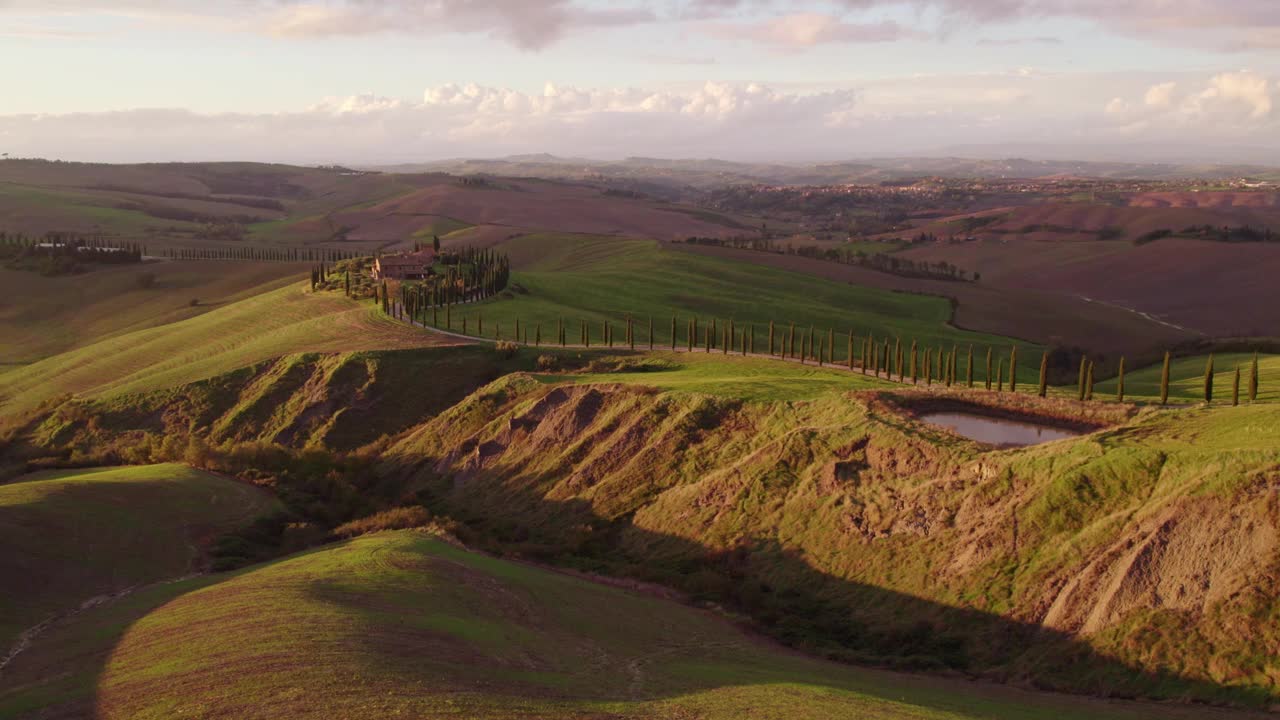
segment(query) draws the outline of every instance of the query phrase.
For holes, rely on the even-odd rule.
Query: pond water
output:
[[[1034,445],[1077,436],[1082,433],[1027,421],[997,418],[961,412],[936,412],[923,415],[921,419],[927,422],[946,427],[961,435],[977,441],[1003,447],[1020,447]]]

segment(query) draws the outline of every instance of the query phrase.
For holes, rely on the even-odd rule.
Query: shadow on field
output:
[[[822,685],[921,708],[997,718],[1144,718],[1241,717],[1201,706],[1105,704],[1083,698],[1029,694],[1012,689],[926,676],[831,673],[797,658],[795,666],[778,668],[768,664],[788,657],[767,654],[747,638],[734,647],[700,647],[694,637],[676,639],[691,644],[677,660],[708,663],[718,671],[695,673],[664,665],[681,625],[647,626],[641,617],[627,630],[629,601],[624,598],[615,613],[549,623],[548,613],[571,613],[563,596],[540,597],[538,585],[463,569],[440,574],[438,565],[422,568],[435,599],[447,584],[452,607],[417,606],[382,583],[361,589],[348,577],[317,576],[311,594],[360,618],[372,610],[377,620],[337,640],[361,644],[344,651],[368,664],[343,692],[404,693],[443,697],[462,687],[481,688],[488,701],[530,709],[546,702],[552,715],[558,702],[655,702],[723,687],[795,682]],[[684,588],[694,599],[719,602],[749,615],[772,636],[822,657],[881,667],[991,676],[1042,689],[1069,689],[1102,695],[1179,697],[1256,704],[1259,700],[1234,690],[1170,675],[1145,673],[1098,655],[1070,636],[985,613],[947,606],[875,587],[840,580],[814,570],[799,555],[771,541],[750,541],[722,551],[638,528],[627,518],[606,522],[581,501],[549,502],[509,488],[500,498],[507,512],[467,514],[464,491],[440,500],[465,518],[489,547],[516,550],[525,557]],[[113,653],[140,620],[194,590],[218,584],[240,573],[151,587],[46,631],[39,652],[22,655],[0,678],[0,718],[89,718],[111,716],[115,698],[97,691]],[[501,653],[519,672],[477,649],[465,629],[484,627],[496,617],[512,629]],[[174,687],[204,687],[206,682],[178,664],[173,671],[154,675],[133,691],[167,693]],[[413,621],[444,612],[462,616],[464,633],[424,632]],[[246,657],[232,672],[272,673],[270,667],[254,668],[254,658],[267,649],[236,645]],[[536,637],[558,629],[560,645],[539,644]],[[556,717],[614,717],[580,709]],[[232,622],[252,625],[262,619],[243,617]],[[233,638],[245,628],[228,627],[226,637]],[[547,532],[548,523],[573,530]],[[474,478],[459,490],[477,491]],[[322,677],[330,670],[321,664],[313,669]],[[630,671],[638,680],[619,680]]]
[[[829,659],[896,670],[934,672],[1003,681],[1017,686],[1109,697],[1178,700],[1261,707],[1275,700],[1264,693],[1223,686],[1170,673],[1143,671],[1101,654],[1068,634],[978,610],[947,605],[891,590],[834,577],[813,568],[800,553],[768,538],[749,538],[728,549],[717,549],[636,526],[630,516],[611,520],[598,516],[585,500],[550,501],[529,490],[542,484],[522,476],[523,488],[508,486],[500,478],[472,475],[461,481],[438,477],[422,495],[423,503],[464,523],[475,535],[472,544],[501,554],[562,567],[675,588],[693,603],[720,606],[751,617],[752,626],[788,646]],[[1149,705],[1142,706],[1143,717],[1199,717],[1213,712],[1203,706]],[[687,678],[678,693],[734,683],[730,680],[710,684]],[[941,693],[937,709],[963,708]],[[886,686],[882,698],[901,701],[901,694]],[[960,685],[952,690],[980,692],[981,685]]]

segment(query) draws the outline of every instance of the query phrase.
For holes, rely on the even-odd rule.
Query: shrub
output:
[[[519,348],[517,343],[510,341],[498,341],[495,345],[495,350],[500,357],[504,359],[512,358],[517,352]]]
[[[538,370],[545,371],[552,371],[558,369],[560,364],[558,358],[553,355],[543,354],[538,357],[536,361],[536,366]]]
[[[424,527],[432,524],[432,516],[423,506],[411,506],[394,508],[342,524],[333,530],[335,537],[350,538],[370,533],[386,530],[406,529]]]

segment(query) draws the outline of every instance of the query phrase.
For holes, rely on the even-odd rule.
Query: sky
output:
[[[304,163],[385,164],[531,153],[610,159],[638,156],[781,162],[832,162],[863,157],[927,155],[1142,161],[1280,163],[1280,0],[216,0],[0,0],[0,154],[87,161],[250,160]]]

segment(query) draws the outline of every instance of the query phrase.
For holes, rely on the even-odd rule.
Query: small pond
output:
[[[957,433],[973,440],[1002,447],[1023,447],[1078,436],[1081,432],[1036,423],[1032,421],[998,418],[962,412],[934,412],[920,416],[923,421],[948,428]]]

